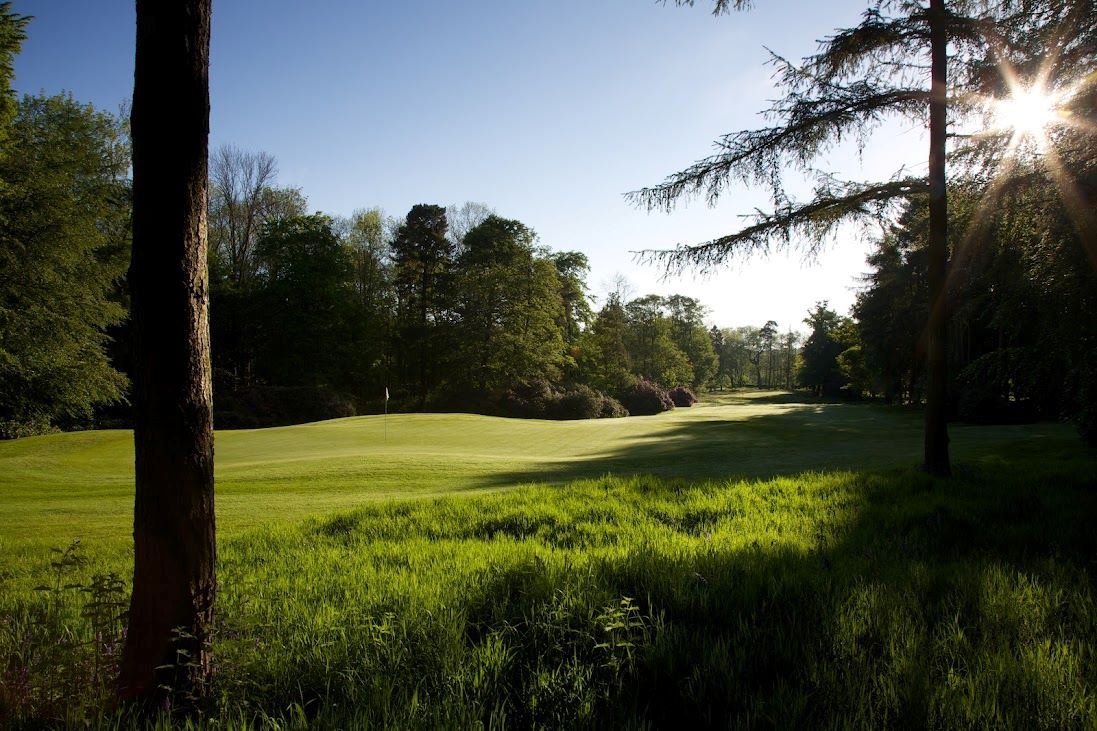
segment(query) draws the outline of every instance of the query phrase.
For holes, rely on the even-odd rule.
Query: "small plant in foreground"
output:
[[[74,541],[66,549],[52,548],[55,558],[50,562],[52,582],[35,587],[41,598],[23,605],[20,612],[6,616],[4,645],[9,657],[0,677],[0,724],[18,725],[24,722],[70,725],[77,720],[95,716],[105,708],[111,698],[123,644],[128,593],[125,583],[113,572],[93,574],[85,583],[73,575],[87,564],[79,541]]]

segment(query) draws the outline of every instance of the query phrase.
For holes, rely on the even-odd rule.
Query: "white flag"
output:
[[[389,391],[386,385],[385,390],[385,401],[387,402],[389,399]]]

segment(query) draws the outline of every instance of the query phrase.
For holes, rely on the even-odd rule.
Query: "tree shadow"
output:
[[[533,482],[563,483],[610,474],[627,476],[642,474],[696,480],[763,479],[812,471],[880,469],[917,466],[921,461],[923,445],[922,415],[915,411],[879,405],[816,401],[799,394],[752,394],[741,401],[744,405],[767,404],[781,407],[756,414],[745,408],[742,414],[729,417],[727,410],[709,412],[701,405],[695,418],[681,419],[659,433],[635,439],[605,450],[593,447],[570,458],[485,476],[477,486],[490,488]],[[1073,458],[1084,453],[1081,443],[1069,428],[1056,424],[1039,424],[1020,427],[977,427],[953,424],[951,428],[954,458],[962,465],[1007,460],[1010,454],[1032,455],[1033,451]],[[741,398],[733,394],[722,399],[722,403],[738,403]],[[628,418],[665,419],[670,415]]]
[[[425,626],[414,631],[431,638],[452,630],[454,651],[473,664],[495,647],[506,661],[479,711],[463,696],[448,712],[487,716],[500,708],[518,726],[687,727],[1085,727],[1096,713],[1091,692],[1097,673],[1088,653],[1097,637],[1092,615],[1097,537],[1089,523],[1097,508],[1096,475],[1013,467],[986,466],[950,481],[938,481],[913,470],[812,475],[777,483],[730,485],[719,491],[658,479],[602,480],[574,487],[580,497],[555,501],[541,491],[522,491],[461,501],[377,506],[316,526],[315,537],[358,546],[357,532],[380,544],[418,535],[415,526],[430,525],[432,554],[421,559],[429,566],[478,543],[511,548],[493,553],[479,580],[446,599],[462,616],[450,629]],[[445,667],[410,651],[407,659],[416,672],[396,693],[428,692],[441,699],[455,687]],[[637,610],[633,622],[612,610],[626,599]],[[620,645],[603,639],[608,615]],[[613,647],[629,647],[627,655],[610,656]]]

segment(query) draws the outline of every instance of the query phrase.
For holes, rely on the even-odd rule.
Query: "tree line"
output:
[[[587,283],[588,261],[582,252],[549,250],[529,226],[477,203],[415,205],[401,218],[368,208],[343,218],[310,211],[301,190],[278,184],[275,158],[225,145],[210,154],[208,185],[208,260],[215,419],[223,427],[260,426],[379,411],[439,409],[576,418],[653,411],[636,401],[637,393],[681,387],[694,391],[747,385],[792,386],[797,347],[794,334],[779,334],[772,322],[760,328],[710,329],[704,304],[687,295],[629,297],[623,284],[596,307]],[[12,97],[8,94],[2,159],[0,308],[0,431],[9,438],[55,428],[128,423],[133,331],[128,319],[132,199],[129,132],[125,120],[64,95]],[[526,396],[532,383],[557,395],[532,412]]]
[[[307,213],[307,201],[298,189],[277,187],[275,160],[269,155],[222,147],[212,155],[209,217],[213,361],[220,425],[237,426],[378,411],[386,406],[395,410],[465,410],[513,415],[577,418],[651,411],[636,402],[636,391],[709,388],[751,384],[791,385],[792,361],[797,349],[787,336],[782,350],[772,322],[759,338],[753,328],[724,331],[706,326],[707,308],[686,295],[629,297],[623,282],[596,307],[587,282],[589,263],[582,251],[550,251],[527,224],[503,216],[482,203],[414,205],[403,217],[388,216],[378,208],[359,210],[347,218]],[[551,390],[569,405],[529,407],[531,390]],[[761,370],[747,371],[744,358],[762,362]]]
[[[773,322],[734,328],[709,327],[705,305],[688,295],[630,297],[625,283],[593,305],[584,253],[548,250],[525,223],[501,216],[483,204],[416,205],[401,219],[369,208],[344,218],[311,212],[301,190],[278,185],[275,158],[226,146],[211,154],[208,203],[212,354],[217,423],[224,427],[258,426],[364,413],[392,410],[438,409],[577,418],[653,411],[636,400],[638,383],[701,390],[745,387],[808,388],[817,396],[921,404],[925,399],[927,200],[912,194],[894,223],[875,241],[868,274],[847,317],[820,303],[805,316],[806,335]],[[132,334],[126,319],[131,206],[128,132],[123,120],[64,95],[8,99],[2,154],[0,309],[0,424],[6,437],[89,423],[88,417],[125,419]],[[966,178],[950,183],[950,228],[971,233],[955,244],[948,295],[954,321],[948,346],[950,416],[975,422],[1073,418],[1092,436],[1095,362],[1094,268],[1085,247],[1078,244],[1078,218],[1063,201],[1057,181],[1034,167],[987,207],[986,183]],[[543,392],[532,399],[531,382]]]

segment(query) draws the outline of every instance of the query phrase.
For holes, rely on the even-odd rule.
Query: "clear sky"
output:
[[[764,0],[752,11],[713,18],[706,0],[689,9],[643,0],[404,0],[398,2],[214,0],[211,64],[211,146],[226,144],[271,153],[279,162],[279,184],[302,188],[313,209],[339,215],[374,206],[401,217],[416,203],[484,202],[504,216],[521,220],[538,232],[542,243],[556,250],[581,250],[591,259],[591,293],[600,296],[617,273],[629,279],[634,295],[677,292],[697,297],[711,309],[710,321],[722,326],[759,325],[770,319],[795,330],[814,301],[826,299],[841,313],[849,306],[870,245],[854,230],[840,236],[814,264],[797,254],[750,260],[704,278],[688,275],[663,280],[659,269],[636,264],[631,251],[703,241],[738,228],[744,215],[768,206],[764,192],[736,189],[711,210],[698,200],[669,213],[636,211],[621,194],[657,182],[709,152],[713,140],[725,133],[764,125],[759,113],[778,93],[771,83],[767,49],[796,60],[814,51],[818,39],[857,22],[866,0]],[[132,90],[134,3],[121,0],[15,0],[15,12],[36,16],[15,67],[18,92],[70,92],[78,99],[115,111]],[[895,127],[877,136],[862,158],[840,149],[829,163],[849,179],[887,177],[902,165],[925,169],[921,130]]]

